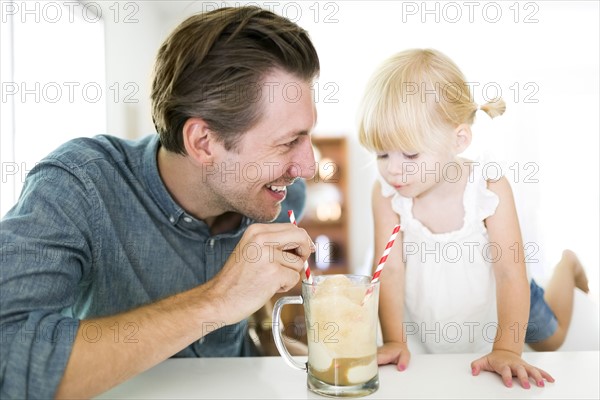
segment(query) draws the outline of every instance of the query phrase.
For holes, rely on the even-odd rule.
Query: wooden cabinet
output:
[[[347,157],[348,153],[346,137],[314,137],[313,142],[318,169],[315,177],[307,182],[307,201],[304,215],[299,225],[307,231],[317,246],[317,251],[311,256],[309,263],[312,273],[317,274],[348,273],[350,264],[349,253],[349,222],[348,213],[350,206],[348,191],[348,181],[349,177]]]

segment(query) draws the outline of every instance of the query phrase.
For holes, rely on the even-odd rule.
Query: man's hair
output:
[[[290,20],[258,7],[226,7],[206,13],[193,15],[180,24],[163,43],[159,50],[155,66],[151,97],[153,120],[163,146],[169,151],[185,154],[182,133],[183,126],[188,118],[195,117],[202,118],[228,150],[234,149],[241,135],[260,121],[262,108],[261,90],[271,90],[265,86],[264,80],[269,73],[278,69],[284,71],[305,82],[311,82],[319,73],[320,67],[317,53],[306,31]]]

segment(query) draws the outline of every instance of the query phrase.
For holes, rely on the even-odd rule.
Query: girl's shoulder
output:
[[[467,160],[462,160],[469,165],[469,176],[464,195],[464,204],[466,215],[466,219],[476,222],[485,220],[489,216],[494,215],[504,193],[504,187],[508,184],[508,180],[500,174],[496,173],[497,169],[489,167],[489,165],[479,160],[475,161]],[[495,171],[490,173],[492,169]]]
[[[500,202],[507,199],[513,199],[513,194],[511,186],[509,180],[504,176],[499,177],[501,178],[495,179],[489,179],[486,181],[488,190],[495,194],[498,198]]]
[[[510,191],[510,183],[506,176],[503,173],[503,168],[500,163],[492,161],[479,159],[473,160],[463,159],[464,164],[469,166],[469,180],[478,186],[482,187],[495,193],[498,195],[504,194],[508,191]]]
[[[378,220],[387,221],[399,219],[400,215],[394,208],[393,203],[394,196],[386,196],[384,186],[386,183],[381,180],[377,179],[373,185],[371,198],[373,215]]]

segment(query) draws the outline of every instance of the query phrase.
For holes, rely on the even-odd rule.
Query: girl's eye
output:
[[[388,154],[386,153],[379,153],[377,154],[376,155],[377,159],[384,159],[388,157]]]
[[[411,160],[415,159],[419,157],[419,153],[411,154],[407,154],[403,153],[403,156],[407,159],[411,159]]]

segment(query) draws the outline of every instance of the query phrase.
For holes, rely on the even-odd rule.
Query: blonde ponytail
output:
[[[424,152],[433,153],[445,152],[455,144],[455,136],[451,134],[460,124],[473,125],[477,110],[481,109],[492,118],[504,114],[506,107],[505,103],[501,98],[497,98],[479,107],[473,100],[471,89],[459,68],[448,56],[434,49],[409,49],[396,54],[384,61],[369,80],[359,111],[359,142],[365,147],[373,151],[385,153],[392,150],[401,150],[408,154]]]
[[[502,98],[497,98],[491,101],[490,101],[479,107],[479,109],[485,112],[492,119],[499,116],[503,115],[506,109],[506,104]]]

